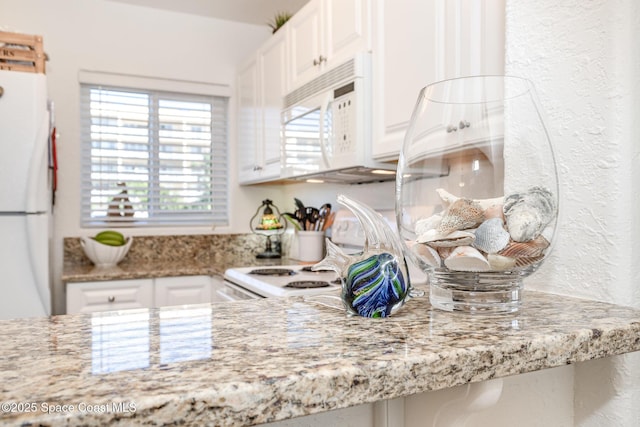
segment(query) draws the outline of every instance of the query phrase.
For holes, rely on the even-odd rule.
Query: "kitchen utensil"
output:
[[[299,199],[298,198],[294,198],[294,202],[295,202],[297,208],[303,210],[305,207],[304,203]]]
[[[331,204],[327,203],[325,203],[320,207],[319,212],[319,219],[317,223],[316,224],[315,230],[321,231],[324,230],[324,225],[329,214],[330,214],[331,210]]]
[[[294,213],[295,218],[298,222],[299,223],[302,230],[306,230],[306,213],[304,209],[305,208],[298,208]]]
[[[332,212],[326,219],[323,225],[322,231],[324,231],[331,227],[334,221],[336,214],[335,212]]]
[[[305,223],[306,225],[305,230],[311,231],[315,230],[315,223],[318,221],[319,217],[319,211],[317,208],[311,207],[306,207],[305,210]]]

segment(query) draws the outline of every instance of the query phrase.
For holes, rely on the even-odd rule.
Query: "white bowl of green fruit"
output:
[[[110,230],[106,230],[96,234],[94,237],[81,237],[81,245],[87,257],[98,267],[114,267],[125,257],[129,250],[132,243],[132,237],[127,237],[116,231]]]

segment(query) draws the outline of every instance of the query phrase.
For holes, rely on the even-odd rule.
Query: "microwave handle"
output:
[[[325,118],[328,112],[330,107],[333,100],[332,93],[329,93],[324,99],[321,105],[320,112],[320,116],[319,139],[322,157],[325,168],[329,169],[331,167],[329,159],[327,153],[326,138],[324,130]]]

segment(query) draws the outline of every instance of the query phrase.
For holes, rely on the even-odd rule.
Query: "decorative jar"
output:
[[[559,200],[559,187],[553,149],[532,84],[528,79],[510,76],[472,76],[441,81],[424,87],[420,93],[405,138],[398,165],[396,193],[396,210],[399,233],[407,245],[409,257],[428,274],[430,285],[430,299],[432,306],[439,309],[472,313],[507,313],[517,311],[522,303],[523,279],[536,271],[549,255],[557,228]]]

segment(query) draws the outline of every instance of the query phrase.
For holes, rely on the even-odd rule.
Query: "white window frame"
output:
[[[229,98],[224,87],[200,83],[180,82],[173,82],[162,79],[148,79],[135,76],[124,76],[91,72],[81,72],[81,119],[82,169],[81,192],[81,221],[83,227],[144,227],[167,226],[229,226],[229,220]],[[127,217],[94,216],[91,198],[93,193],[95,206],[95,189],[93,184],[91,152],[92,148],[91,127],[91,114],[88,101],[90,90],[95,88],[149,94],[152,98],[204,102],[211,102],[212,113],[211,142],[211,202],[211,210],[194,212],[187,211],[174,212],[170,215],[154,214],[153,208],[160,206],[150,202],[149,218]],[[151,124],[149,130],[150,147],[156,147],[160,145],[157,132],[153,133]],[[179,93],[163,90],[151,89],[159,86],[163,89],[172,87],[185,92]],[[160,181],[159,174],[151,178],[157,185]],[[149,116],[157,116],[157,111],[149,111]],[[113,197],[117,196],[119,189],[113,188]],[[110,84],[101,84],[97,81],[106,81]],[[158,123],[157,117],[152,122]]]

